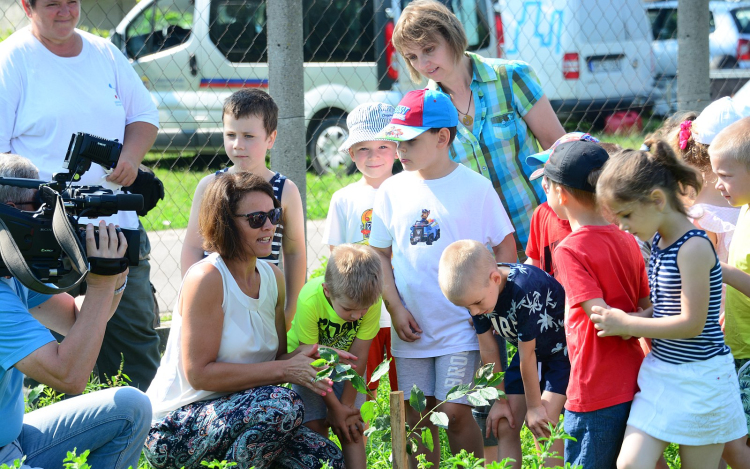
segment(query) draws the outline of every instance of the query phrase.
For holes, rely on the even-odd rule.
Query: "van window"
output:
[[[487,48],[490,44],[490,37],[491,33],[488,19],[489,17],[484,0],[436,0],[449,8],[459,19],[463,25],[468,39],[467,51],[474,51]],[[406,7],[410,2],[410,0],[402,0],[402,7]]]
[[[373,0],[303,0],[303,54],[305,62],[375,62],[374,42],[375,33]],[[211,2],[209,25],[209,35],[212,41],[230,62],[258,63],[267,61],[266,10],[265,0],[226,0]]]
[[[648,14],[652,29],[654,40],[662,40],[677,39],[677,28],[678,10],[675,8],[665,8],[661,9],[649,9]],[[709,12],[709,32],[714,32],[715,28],[715,24],[713,14]]]
[[[739,34],[750,34],[750,9],[745,8],[732,11],[737,27]]]
[[[126,53],[129,58],[135,59],[183,44],[190,36],[193,23],[194,0],[156,0],[131,21],[126,30]]]

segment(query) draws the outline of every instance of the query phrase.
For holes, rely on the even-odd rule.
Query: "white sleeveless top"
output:
[[[256,260],[256,268],[260,274],[261,283],[258,300],[244,294],[220,256],[214,253],[190,268],[202,263],[209,263],[216,267],[221,274],[223,283],[223,298],[222,307],[224,315],[221,343],[216,362],[249,364],[267,362],[275,359],[279,344],[275,323],[275,309],[278,297],[278,291],[275,276],[271,267],[264,260]],[[156,375],[146,393],[151,401],[153,412],[152,423],[158,422],[170,412],[183,406],[198,401],[212,399],[228,394],[193,389],[186,377],[180,348],[182,340],[182,318],[176,311],[172,319],[171,329],[165,352]],[[179,306],[181,291],[176,302]]]

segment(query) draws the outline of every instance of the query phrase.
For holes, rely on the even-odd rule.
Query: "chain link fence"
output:
[[[193,194],[199,179],[229,164],[222,147],[221,118],[222,100],[241,87],[268,88],[265,0],[83,0],[81,28],[110,38],[131,61],[159,106],[161,127],[157,142],[145,161],[165,183],[166,198],[143,221],[152,242],[152,275],[162,311],[171,310],[180,284],[179,257]],[[642,2],[638,0],[443,0],[463,22],[471,50],[486,56],[528,61],[535,70],[550,101],[566,129],[595,132],[602,140],[638,147],[645,133],[658,127],[665,116],[676,110],[677,40],[677,2]],[[347,135],[346,114],[359,104],[371,101],[397,103],[406,91],[420,86],[410,82],[403,62],[390,45],[390,34],[406,0],[303,0],[305,113],[307,152],[307,192],[308,273],[317,268],[329,249],[322,244],[323,225],[332,193],[359,178],[347,155],[337,150]],[[730,2],[712,2],[709,18],[711,30],[712,99],[735,94],[750,76],[741,67],[750,66],[750,7]],[[0,0],[0,40],[28,23],[19,0]]]

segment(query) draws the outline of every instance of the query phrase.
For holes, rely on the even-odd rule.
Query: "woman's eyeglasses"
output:
[[[267,218],[273,225],[278,224],[281,218],[282,212],[282,208],[275,208],[268,212],[263,212],[261,211],[249,213],[248,214],[236,215],[238,217],[243,217],[247,219],[250,227],[254,229],[258,229],[262,227],[265,223]]]

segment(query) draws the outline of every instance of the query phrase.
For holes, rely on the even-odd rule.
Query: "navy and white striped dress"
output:
[[[679,364],[707,360],[715,356],[728,354],[730,350],[725,344],[719,321],[722,291],[722,270],[717,256],[716,261],[710,271],[710,294],[707,318],[703,331],[696,337],[684,339],[652,339],[652,352],[655,357],[668,363]],[[664,249],[657,247],[661,237],[658,232],[654,237],[648,271],[651,300],[654,307],[653,317],[657,318],[681,314],[681,297],[682,285],[677,260],[679,249],[689,239],[696,236],[704,238],[707,242],[711,242],[703,230],[689,230],[676,242]]]
[[[276,228],[272,242],[272,253],[268,256],[260,259],[265,260],[274,265],[279,266],[281,254],[284,227],[280,220]],[[274,196],[281,202],[284,185],[287,177],[280,173],[276,172],[269,182],[272,185]],[[215,172],[216,176],[227,172],[230,168],[226,168]]]

